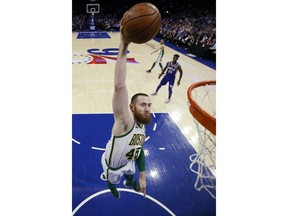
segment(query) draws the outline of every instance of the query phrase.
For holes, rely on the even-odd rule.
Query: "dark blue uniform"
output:
[[[168,83],[169,83],[168,88],[168,94],[169,92],[168,98],[165,102],[165,103],[169,103],[172,95],[172,89],[174,85],[177,70],[179,70],[180,74],[179,79],[177,83],[177,85],[180,85],[180,81],[182,77],[183,73],[182,69],[180,65],[177,61],[179,57],[178,53],[173,56],[173,61],[168,61],[164,69],[166,71],[162,71],[161,75],[160,73],[158,79],[165,73],[164,77],[162,79],[157,87],[156,91],[151,94],[152,95],[156,95],[160,88]]]
[[[169,96],[170,94],[170,87],[172,90],[173,85],[174,85],[177,69],[180,64],[177,62],[173,65],[171,60],[169,63],[168,61],[168,66],[165,72],[165,75],[161,81],[159,85],[161,85],[159,86],[166,85],[168,81],[169,83]],[[157,90],[155,91],[158,91],[158,87]]]

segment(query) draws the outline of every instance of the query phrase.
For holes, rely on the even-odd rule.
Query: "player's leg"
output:
[[[159,62],[159,65],[161,69],[162,72],[163,70],[163,66],[161,62]]]
[[[134,179],[134,175],[126,175],[125,173],[124,178],[125,176],[126,180],[124,180],[123,184],[128,188],[132,188],[136,191],[138,192],[140,191],[140,187]]]
[[[162,86],[166,85],[166,84],[168,81],[167,77],[165,75],[164,77],[161,81],[159,85],[157,86],[156,91],[151,94],[153,97],[153,95],[157,95],[157,94],[159,90]]]
[[[148,73],[151,73],[152,69],[154,68],[156,63],[154,61],[150,69],[145,71]]]
[[[156,89],[157,90],[150,94],[153,95],[151,96],[157,95],[158,92],[162,85],[160,84],[159,84]]]
[[[170,80],[168,86],[168,98],[165,102],[165,103],[169,103],[170,102],[173,91],[172,91],[174,83],[174,80]]]
[[[121,175],[119,175],[119,173],[111,171],[107,165],[105,161],[105,151],[102,155],[101,160],[102,167],[104,172],[101,174],[100,178],[105,181],[107,181],[107,185],[111,192],[114,197],[118,199],[120,198],[120,194],[118,190],[117,190],[115,185],[120,183]]]
[[[110,190],[113,196],[118,199],[120,198],[120,194],[116,187],[116,184],[119,184],[122,176],[123,175],[119,170],[113,171],[109,169],[107,171],[107,181],[108,187]]]
[[[136,182],[134,179],[135,167],[135,161],[130,161],[125,167],[125,169],[123,169],[124,177],[127,179],[125,180],[124,180],[123,184],[128,188],[133,188],[136,192],[140,191],[140,187]]]
[[[158,62],[161,69],[161,73],[163,70],[162,59],[164,55],[164,52],[161,52],[158,57],[157,60],[157,64]]]
[[[121,198],[120,197],[120,194],[115,185],[116,184],[112,184],[108,179],[107,184],[108,182],[108,187],[110,190],[113,196],[117,199]]]
[[[150,69],[145,71],[148,73],[151,73],[152,69],[155,67],[156,63],[159,63],[161,58],[161,54],[160,56],[159,53],[156,59],[153,63]]]

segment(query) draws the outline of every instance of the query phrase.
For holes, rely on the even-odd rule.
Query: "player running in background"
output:
[[[160,41],[160,45],[156,50],[151,53],[151,56],[154,52],[155,54],[158,50],[159,51],[158,55],[156,59],[153,63],[150,69],[145,71],[148,73],[151,73],[152,69],[155,67],[156,63],[159,63],[159,65],[161,69],[161,71],[163,70],[162,61],[162,59],[164,55],[164,41],[162,38]]]

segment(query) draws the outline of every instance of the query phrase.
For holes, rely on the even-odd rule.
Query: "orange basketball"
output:
[[[124,15],[122,19],[120,24],[122,27],[123,36],[131,42],[139,44],[145,43],[155,37],[159,31],[161,24],[161,15],[157,7],[150,3],[138,3],[129,9]]]

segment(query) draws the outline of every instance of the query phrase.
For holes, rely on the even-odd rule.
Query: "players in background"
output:
[[[151,94],[152,95],[156,95],[160,88],[168,83],[169,83],[168,88],[168,98],[165,102],[165,103],[169,103],[171,99],[172,93],[172,88],[173,88],[176,76],[176,72],[179,70],[180,75],[178,80],[177,82],[177,86],[179,86],[183,73],[182,69],[180,65],[177,61],[179,57],[178,53],[173,56],[173,60],[168,62],[167,63],[161,74],[159,74],[158,79],[165,73],[166,73],[165,75],[160,82],[161,83],[157,86],[156,91]]]
[[[130,106],[128,99],[128,92],[126,82],[126,67],[127,49],[130,42],[125,40],[121,30],[121,41],[119,47],[118,57],[116,62],[114,78],[114,92],[112,100],[112,105],[114,117],[114,123],[111,134],[111,137],[106,146],[105,151],[102,156],[101,161],[104,172],[101,175],[101,179],[107,181],[108,187],[111,191],[114,197],[118,199],[120,198],[120,194],[115,185],[119,184],[123,175],[126,179],[123,183],[126,187],[131,188],[138,192],[142,192],[146,198],[146,183],[145,160],[145,156],[143,150],[143,146],[146,138],[145,131],[145,125],[151,122],[151,102],[149,97],[147,94],[141,93],[135,94],[131,99]],[[135,166],[135,160],[140,173],[139,184],[134,180]]]
[[[164,41],[162,38],[160,41],[160,45],[156,50],[151,53],[151,56],[154,52],[155,54],[158,50],[159,51],[158,55],[156,59],[153,63],[150,69],[145,71],[148,73],[151,73],[152,69],[155,67],[156,63],[159,63],[159,65],[161,69],[161,71],[163,70],[162,61],[162,59],[164,55]]]

